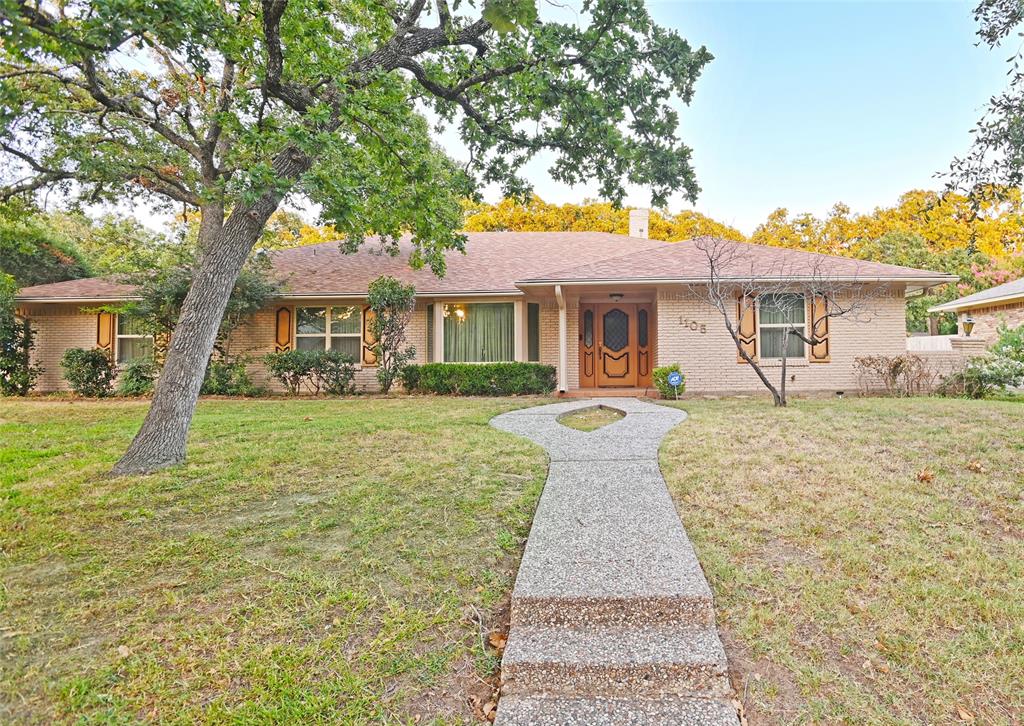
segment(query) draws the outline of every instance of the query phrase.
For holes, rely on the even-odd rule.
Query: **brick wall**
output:
[[[989,345],[995,343],[998,338],[998,328],[1004,324],[1011,329],[1024,325],[1024,300],[1016,300],[1003,304],[981,307],[962,312],[958,315],[961,333],[963,320],[968,316],[974,319],[975,325],[971,337],[976,337],[984,340]]]
[[[737,363],[736,347],[717,310],[690,293],[663,288],[659,290],[657,302],[657,365],[679,363],[687,377],[687,391],[701,393],[763,391],[763,385],[749,365]],[[857,319],[835,318],[830,320],[830,362],[818,363],[789,359],[787,373],[789,390],[797,392],[828,391],[856,391],[858,382],[853,363],[856,357],[870,355],[900,355],[905,353],[905,301],[900,290],[892,290],[868,303],[870,309]],[[776,363],[766,361],[761,366],[773,383],[778,383],[781,371]]]
[[[65,351],[70,348],[82,348],[91,349],[97,345],[97,314],[83,313],[80,305],[35,305],[24,307],[18,312],[31,321],[31,325],[36,332],[36,346],[32,354],[33,362],[41,364],[45,370],[37,382],[35,390],[41,392],[71,390],[63,377],[60,361]]]

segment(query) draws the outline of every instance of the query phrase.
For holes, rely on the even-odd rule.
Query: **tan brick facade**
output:
[[[654,303],[655,332],[654,349],[656,365],[680,364],[687,377],[687,391],[700,393],[761,391],[763,386],[749,366],[736,363],[736,349],[717,311],[680,287],[663,287],[643,293]],[[868,310],[856,319],[832,319],[830,333],[831,361],[820,363],[789,359],[789,386],[793,392],[857,390],[854,358],[866,355],[902,355],[905,351],[905,305],[901,290],[894,289],[870,302]],[[59,366],[60,357],[68,347],[94,347],[96,340],[96,314],[82,313],[79,305],[37,304],[25,310],[39,333],[36,356],[47,369],[36,390],[43,391],[66,390]],[[343,305],[365,305],[363,300],[325,300],[282,301],[264,309],[233,333],[228,347],[232,354],[250,356],[249,373],[255,383],[276,391],[282,390],[278,382],[270,380],[259,357],[274,350],[275,314],[279,307]],[[554,297],[533,296],[526,301],[540,303],[540,362],[557,367],[559,360],[559,308]],[[567,378],[569,390],[579,387],[579,295],[566,295]],[[410,326],[408,343],[416,348],[418,364],[427,361],[427,300],[419,300]],[[355,378],[359,390],[376,390],[375,367],[361,365]],[[437,301],[464,302],[492,300],[461,297]],[[776,365],[764,363],[769,375],[778,378]]]
[[[1004,324],[1011,329],[1024,325],[1024,298],[991,305],[967,309],[958,313],[959,330],[963,334],[963,320],[969,316],[976,322],[971,337],[977,337],[985,340],[988,345],[995,343],[998,338],[998,328]]]

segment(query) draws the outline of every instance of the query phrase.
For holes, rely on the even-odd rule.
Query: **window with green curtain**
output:
[[[804,296],[797,293],[782,293],[762,296],[759,300],[759,323],[761,346],[760,358],[765,359],[782,359],[784,349],[786,358],[802,358],[805,354],[805,344],[801,339],[788,333],[790,328],[803,329],[805,325],[806,306]]]
[[[444,304],[444,361],[449,362],[497,362],[514,360],[514,305],[510,303],[470,303],[466,304]]]
[[[527,325],[528,355],[527,360],[531,362],[540,362],[540,305],[536,303],[528,303],[527,308]]]
[[[434,304],[428,304],[426,307],[427,322],[426,320],[426,334],[427,338],[426,345],[426,358],[427,362],[434,362]]]
[[[153,359],[153,336],[148,333],[142,320],[122,313],[117,315],[117,342],[116,359],[119,364],[124,364],[137,359]]]

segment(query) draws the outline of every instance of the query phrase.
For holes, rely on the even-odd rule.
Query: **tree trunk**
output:
[[[283,198],[287,187],[282,186],[266,192],[250,205],[237,205],[223,226],[217,224],[223,217],[222,207],[205,210],[201,231],[213,237],[212,242],[201,239],[198,265],[168,349],[167,358],[156,387],[153,400],[142,426],[126,452],[111,472],[114,476],[147,473],[185,461],[187,436],[207,366],[228,301],[238,276],[268,219]],[[274,166],[280,180],[293,180],[310,168],[311,160],[297,149],[289,148],[281,152],[275,160]],[[208,220],[206,214],[216,215],[221,208],[219,219]]]
[[[787,380],[787,348],[788,340],[784,339],[783,351],[782,352],[781,378],[778,396],[775,399],[775,405],[778,407],[785,407],[787,404],[786,394]]]

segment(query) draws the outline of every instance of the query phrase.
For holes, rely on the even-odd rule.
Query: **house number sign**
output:
[[[685,318],[681,316],[680,319],[680,324],[685,328],[691,331],[706,334],[707,331],[706,324]]]

